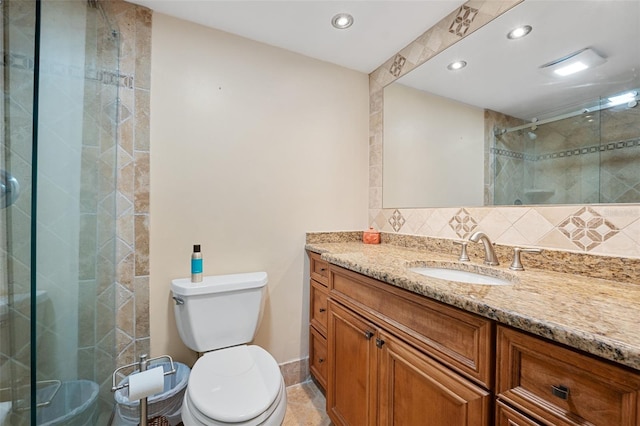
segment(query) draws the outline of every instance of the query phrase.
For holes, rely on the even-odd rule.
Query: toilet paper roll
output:
[[[132,401],[138,400],[163,391],[164,389],[164,371],[162,366],[153,368],[146,371],[134,374],[129,377],[129,400]]]

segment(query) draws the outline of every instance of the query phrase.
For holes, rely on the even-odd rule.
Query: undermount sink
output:
[[[489,285],[509,285],[513,284],[511,281],[493,276],[475,272],[439,267],[414,267],[408,269],[411,271],[423,275],[435,278],[470,284]]]

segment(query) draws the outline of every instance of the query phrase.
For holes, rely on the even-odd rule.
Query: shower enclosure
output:
[[[575,111],[546,119],[537,123],[516,124],[495,130],[492,151],[494,178],[494,205],[545,204],[634,203],[640,202],[640,107],[638,103],[638,88],[626,93],[627,99],[604,98]]]
[[[116,366],[115,293],[116,178],[118,105],[118,32],[98,1],[92,0],[4,0],[0,4],[3,41],[2,84],[3,93],[0,165],[0,425],[106,425],[112,412],[111,375]]]

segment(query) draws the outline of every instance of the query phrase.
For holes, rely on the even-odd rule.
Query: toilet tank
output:
[[[175,302],[174,309],[177,327],[181,338],[185,345],[198,352],[205,352],[226,347],[248,343],[252,341],[260,321],[264,304],[264,295],[268,278],[266,272],[247,273],[211,276],[204,277],[202,282],[194,283],[188,278],[172,280],[171,288]]]

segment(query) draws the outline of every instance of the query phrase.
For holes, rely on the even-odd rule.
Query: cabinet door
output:
[[[328,372],[327,411],[334,424],[338,426],[374,426],[376,421],[376,367],[378,350],[375,345],[376,328],[370,323],[355,314],[350,312],[334,302],[329,301],[328,336]]]
[[[491,415],[491,394],[443,365],[389,334],[379,330],[380,361],[379,366],[379,424],[385,426],[405,426],[418,425],[441,426],[488,426]]]

